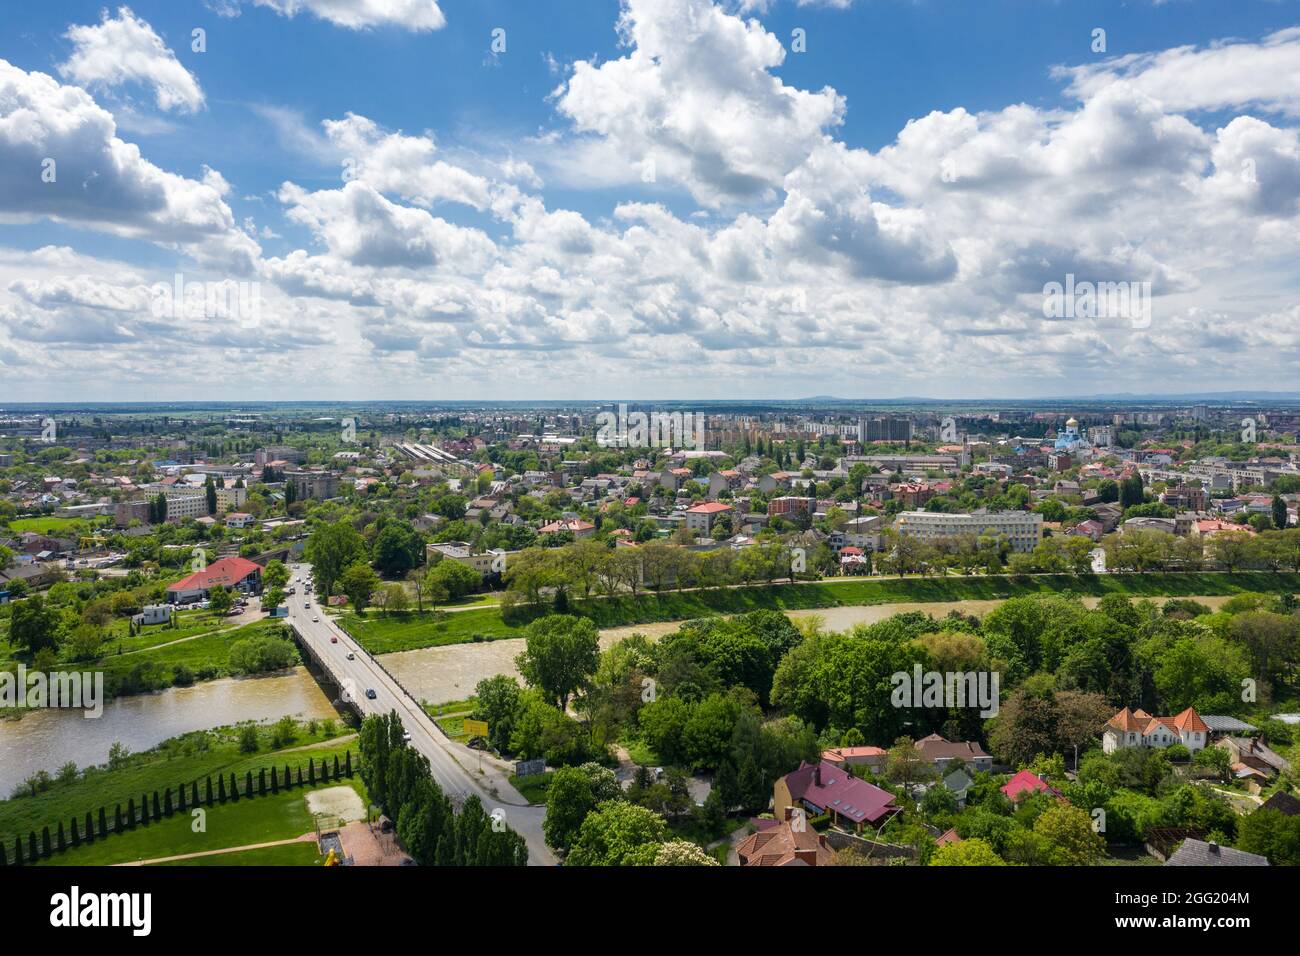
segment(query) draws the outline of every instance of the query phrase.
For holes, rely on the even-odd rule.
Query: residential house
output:
[[[1125,707],[1107,722],[1102,733],[1102,745],[1104,753],[1111,753],[1118,749],[1128,747],[1166,747],[1180,743],[1193,753],[1202,749],[1209,744],[1210,728],[1193,708],[1189,708],[1173,717],[1153,717],[1140,709],[1131,711]]]
[[[991,770],[993,758],[983,750],[979,743],[968,741],[951,742],[936,733],[916,741],[914,745],[928,763],[941,773],[951,764],[955,762],[966,765],[976,772]]]
[[[801,806],[811,815],[828,814],[836,825],[846,829],[859,829],[865,826],[878,827],[890,816],[902,810],[894,802],[894,795],[854,776],[849,771],[823,760],[814,763],[802,763],[798,769],[778,779],[774,785],[774,811],[778,817],[784,817],[788,808]]]
[[[1016,774],[1004,785],[1000,789],[1003,794],[1014,803],[1034,793],[1045,793],[1058,798],[1064,799],[1059,791],[1048,784],[1046,780],[1028,770],[1022,770]]]
[[[811,866],[826,865],[831,862],[834,852],[824,835],[804,825],[796,829],[788,818],[780,821],[768,820],[757,821],[760,828],[737,845],[736,851],[741,866]]]
[[[167,588],[167,601],[172,604],[187,603],[198,600],[208,600],[211,591],[219,587],[237,590],[247,594],[259,594],[262,589],[262,567],[242,557],[227,557],[214,562],[205,569],[194,573],[174,583]]]
[[[686,521],[686,527],[694,534],[706,536],[711,534],[714,523],[731,513],[732,507],[728,503],[714,501],[701,503],[687,509],[685,513]]]
[[[1213,841],[1209,842],[1189,838],[1168,858],[1164,866],[1270,866],[1266,857],[1228,847],[1223,847]]]

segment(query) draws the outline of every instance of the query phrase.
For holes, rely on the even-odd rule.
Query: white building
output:
[[[1015,511],[995,512],[977,512],[969,514],[948,514],[936,512],[912,511],[899,514],[893,527],[901,534],[927,542],[967,535],[997,534],[1009,540],[1013,552],[1032,552],[1042,540],[1042,516],[1036,513]]]
[[[1139,747],[1152,747],[1163,748],[1180,743],[1193,753],[1204,748],[1209,742],[1210,728],[1192,707],[1173,717],[1153,717],[1140,709],[1131,711],[1126,707],[1109,720],[1103,729],[1102,740],[1103,751],[1108,754],[1122,748]]]

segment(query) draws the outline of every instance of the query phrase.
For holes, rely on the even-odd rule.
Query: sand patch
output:
[[[319,815],[323,817],[322,823],[328,822],[331,826],[338,820],[353,821],[366,819],[365,805],[358,793],[351,786],[337,786],[309,792],[306,797],[309,811],[313,816]]]

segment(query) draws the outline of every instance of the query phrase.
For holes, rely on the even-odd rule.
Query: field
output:
[[[79,518],[45,516],[38,517],[15,519],[9,522],[8,527],[13,534],[28,532],[52,536],[63,536],[75,530],[89,529],[98,524],[105,524],[107,519],[102,517],[91,520]]]
[[[235,727],[190,734],[164,742],[155,749],[130,756],[117,768],[91,768],[70,783],[53,782],[47,791],[0,801],[0,840],[11,850],[14,837],[78,817],[106,806],[110,816],[115,805],[158,789],[198,781],[201,787],[208,776],[235,773],[241,781],[248,770],[255,775],[263,768],[305,765],[309,757],[315,760],[341,758],[349,749],[357,760],[356,736],[337,723],[332,728],[322,721],[310,732],[310,725],[299,726],[297,738],[286,748],[272,749],[267,728],[261,728],[258,753],[242,753]]]
[[[589,617],[601,628],[764,610],[790,610],[900,603],[1003,599],[1040,593],[1072,592],[1083,596],[1126,595],[1134,598],[1227,595],[1245,592],[1275,593],[1300,591],[1300,575],[1268,572],[1171,572],[1140,574],[878,578],[778,584],[604,598],[572,603],[570,612]],[[384,613],[346,614],[340,623],[367,651],[378,654],[474,641],[521,637],[528,622],[547,609],[519,610],[506,619],[496,607],[489,607],[448,614]]]
[[[314,830],[316,823],[308,807],[307,795],[315,790],[347,785],[353,787],[364,802],[369,802],[359,776],[342,783],[330,783],[311,788],[296,788],[272,795],[241,799],[205,808],[204,828],[197,832],[191,813],[177,814],[169,818],[140,825],[121,833],[57,853],[40,865],[62,866],[105,865],[156,859],[232,847],[241,847],[294,838]],[[226,865],[217,858],[207,858],[202,861],[212,865]],[[322,826],[334,827],[336,820],[322,820]],[[305,844],[312,850],[315,858],[315,844]]]

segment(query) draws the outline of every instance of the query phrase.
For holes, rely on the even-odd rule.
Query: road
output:
[[[310,580],[311,566],[306,564],[291,564],[291,585],[297,592],[286,598],[290,622],[346,693],[350,694],[365,715],[396,712],[411,736],[410,744],[429,760],[433,778],[454,802],[477,794],[489,815],[499,809],[506,823],[527,841],[530,865],[553,865],[558,861],[543,840],[544,808],[530,806],[508,782],[509,771],[503,763],[449,740],[413,698],[364,650],[351,639],[318,604],[314,594],[305,594],[304,583]],[[366,694],[373,689],[373,700]]]

